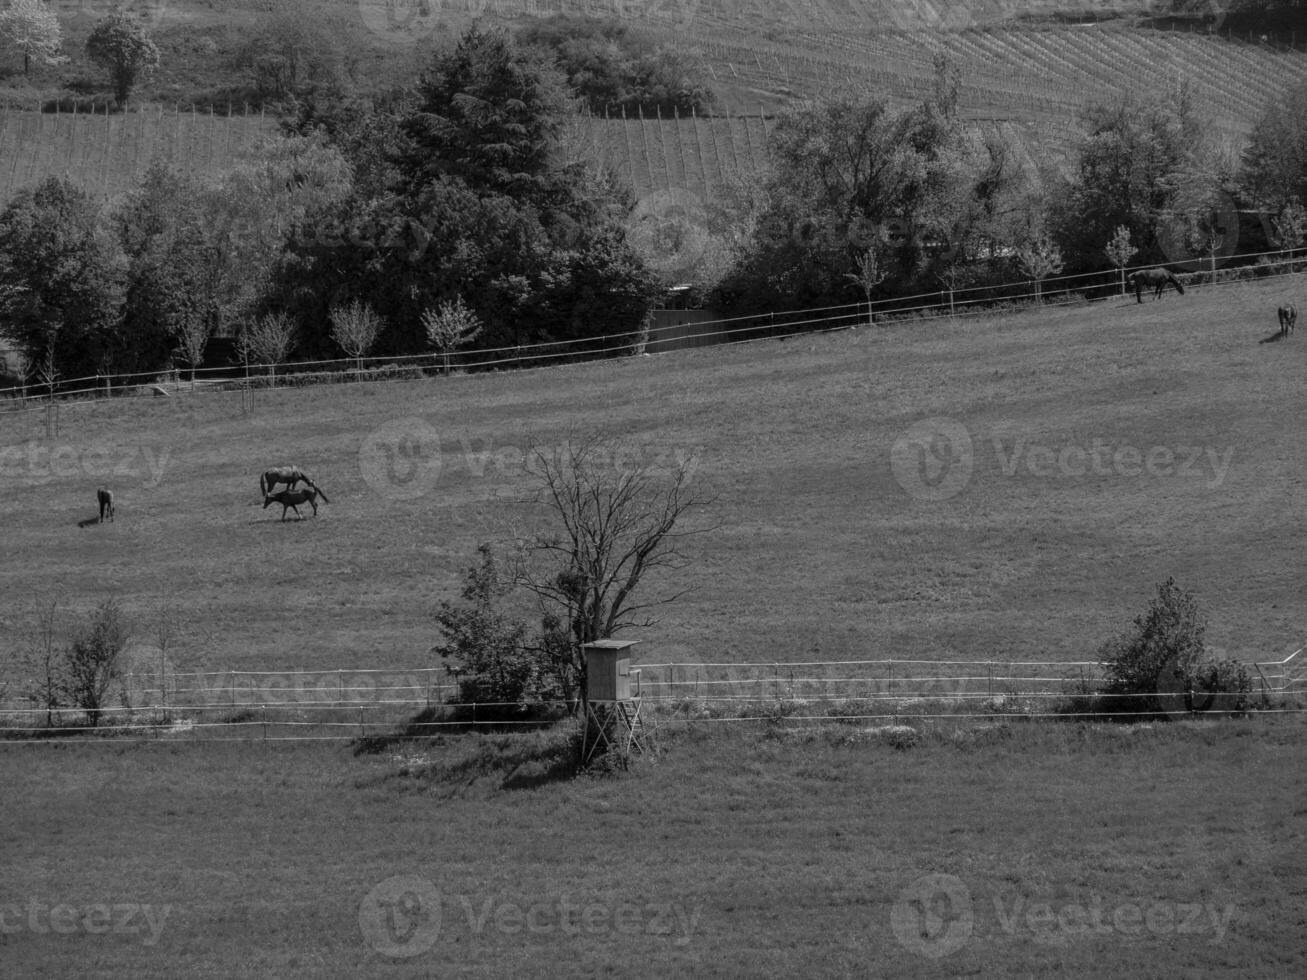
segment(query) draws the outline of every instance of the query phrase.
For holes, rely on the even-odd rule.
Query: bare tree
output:
[[[294,334],[294,326],[288,315],[282,312],[264,314],[247,325],[245,341],[248,345],[248,350],[254,354],[258,360],[267,365],[269,375],[275,387],[275,367],[285,361],[292,343]]]
[[[679,600],[688,590],[679,587],[651,596],[640,588],[651,571],[677,572],[688,562],[681,549],[684,539],[707,528],[685,529],[679,525],[687,514],[712,502],[690,488],[695,459],[681,460],[663,476],[645,464],[621,465],[630,456],[597,436],[553,448],[532,450],[532,470],[540,479],[540,499],[554,520],[554,527],[521,540],[515,580],[537,598],[544,623],[543,649],[567,668],[583,695],[587,668],[582,645],[631,627],[651,625],[650,610]]]
[[[845,273],[844,277],[854,282],[863,290],[868,310],[868,325],[874,325],[874,315],[872,311],[872,292],[888,276],[888,269],[882,268],[877,251],[874,247],[869,247],[859,257],[853,273]]]
[[[448,375],[450,367],[450,353],[475,339],[484,326],[460,296],[454,302],[444,301],[434,310],[429,309],[422,312],[421,319],[431,344],[443,357],[444,374]]]
[[[47,729],[54,726],[53,712],[61,706],[63,690],[62,675],[55,646],[58,600],[33,596],[35,626],[30,665],[33,674],[28,687],[28,696],[40,708],[44,709]]]
[[[374,345],[383,325],[383,320],[368,306],[356,299],[347,306],[332,306],[328,314],[332,325],[332,338],[350,358],[355,359],[358,371],[362,373],[362,358]]]
[[[212,321],[199,310],[190,307],[178,316],[175,326],[178,345],[176,356],[190,367],[192,391],[194,388],[196,370],[203,360],[205,350],[212,333]]]
[[[1126,296],[1126,288],[1124,270],[1133,256],[1139,251],[1132,243],[1129,229],[1123,225],[1119,225],[1115,230],[1114,236],[1105,248],[1104,253],[1118,271],[1121,295]]]
[[[949,263],[946,267],[936,274],[936,278],[947,290],[951,317],[955,314],[954,295],[965,274],[963,267],[955,261]]]

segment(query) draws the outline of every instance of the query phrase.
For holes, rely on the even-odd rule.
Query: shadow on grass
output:
[[[577,774],[580,755],[580,733],[561,711],[545,707],[526,707],[512,713],[512,717],[494,716],[487,718],[485,706],[479,708],[481,717],[472,720],[477,708],[469,705],[435,705],[423,710],[393,732],[360,737],[352,742],[354,756],[392,754],[399,768],[380,777],[384,783],[398,780],[408,788],[432,788],[439,786],[459,791],[478,785],[503,790],[533,789],[553,782],[570,780]]]

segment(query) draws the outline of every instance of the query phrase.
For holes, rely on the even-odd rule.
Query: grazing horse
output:
[[[271,493],[277,484],[282,483],[287,484],[288,489],[294,490],[296,483],[302,482],[311,487],[315,486],[313,482],[297,465],[269,469],[260,475],[260,490],[265,496]]]
[[[1178,293],[1184,295],[1183,285],[1174,275],[1164,268],[1153,268],[1134,272],[1128,278],[1132,284],[1137,298],[1137,303],[1143,303],[1142,296],[1144,288],[1149,287],[1154,288],[1154,299],[1160,299],[1167,285],[1173,285]]]
[[[289,508],[295,510],[298,519],[303,519],[298,509],[299,504],[308,503],[312,506],[314,516],[318,515],[316,499],[320,496],[324,502],[329,503],[328,497],[319,489],[311,486],[306,489],[281,491],[274,494],[265,494],[264,510],[273,503],[279,503],[283,505],[282,521],[286,520],[286,513]]]
[[[1294,331],[1296,323],[1296,310],[1292,303],[1285,303],[1279,307],[1277,313],[1280,326],[1279,337],[1286,337]]]
[[[97,489],[96,495],[99,508],[99,523],[103,523],[107,514],[110,522],[114,522],[114,501],[113,492],[106,488],[102,487]]]

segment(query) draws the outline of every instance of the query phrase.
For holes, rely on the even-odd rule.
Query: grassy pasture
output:
[[[1196,593],[1211,616],[1208,641],[1220,651],[1252,660],[1282,659],[1304,638],[1297,532],[1303,501],[1300,380],[1307,350],[1300,338],[1259,346],[1275,324],[1274,307],[1303,288],[1298,277],[1192,290],[1139,306],[1132,297],[1086,306],[914,323],[535,371],[261,392],[248,418],[234,392],[65,405],[59,435],[47,439],[40,410],[5,413],[0,433],[5,549],[0,568],[0,677],[16,678],[15,660],[30,638],[30,593],[59,598],[78,615],[110,595],[121,598],[145,633],[151,608],[162,597],[175,607],[171,656],[177,669],[399,668],[431,665],[434,603],[454,594],[478,544],[540,520],[524,455],[530,444],[555,445],[572,434],[608,433],[653,467],[696,455],[695,484],[716,495],[690,548],[696,560],[675,581],[650,579],[649,589],[694,589],[641,635],[643,661],[746,662],[896,658],[1018,661],[1091,659],[1099,643],[1125,626],[1168,574]],[[263,467],[298,462],[330,495],[318,518],[280,523],[278,509],[261,509],[257,478]],[[102,482],[118,493],[118,521],[84,527]],[[934,498],[929,479],[957,493]]]
[[[11,976],[182,977],[632,976],[1119,977],[1299,977],[1307,968],[1302,912],[1307,880],[1303,830],[1304,752],[1300,721],[1255,720],[1201,725],[1019,725],[937,730],[909,751],[849,742],[836,735],[695,729],[664,738],[665,753],[624,778],[554,782],[531,759],[543,740],[470,739],[354,758],[343,747],[242,745],[22,746],[0,751],[0,849],[0,954]]]

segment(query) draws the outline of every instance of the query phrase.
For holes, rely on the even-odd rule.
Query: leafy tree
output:
[[[202,208],[206,187],[158,162],[151,165],[136,188],[128,194],[112,217],[128,264],[123,325],[133,371],[156,370],[164,364],[174,342],[180,358],[194,369],[202,361],[204,348],[216,327],[206,314],[205,241],[213,228]]]
[[[443,357],[444,373],[448,376],[450,367],[449,359],[452,352],[472,341],[483,330],[483,325],[466,305],[461,296],[452,301],[442,302],[437,308],[424,311],[421,317],[429,342]]]
[[[520,43],[545,49],[563,72],[570,87],[594,113],[691,111],[705,109],[712,101],[711,91],[700,81],[704,71],[699,61],[667,47],[656,46],[651,40],[617,20],[559,15],[532,20],[517,36]]]
[[[1104,249],[1104,254],[1118,271],[1120,282],[1121,296],[1126,295],[1124,269],[1128,264],[1132,256],[1136,254],[1138,250],[1132,243],[1129,229],[1123,225],[1119,225],[1116,229],[1114,236]]]
[[[723,281],[716,302],[728,308],[756,309],[820,303],[844,294],[869,246],[879,248],[890,290],[909,282],[935,257],[954,262],[972,241],[983,236],[982,225],[1000,214],[999,197],[1011,192],[1010,165],[999,144],[978,152],[959,119],[947,64],[941,61],[936,96],[902,113],[868,92],[851,89],[788,110],[776,123],[770,144],[774,171],[766,183],[766,204],[740,263]]]
[[[345,59],[338,37],[346,36],[342,24],[330,14],[324,22],[322,8],[311,9],[301,1],[278,5],[273,12],[263,17],[253,38],[238,52],[237,63],[250,73],[258,92],[279,98],[297,97],[321,87],[335,85],[340,79]]]
[[[1116,228],[1125,226],[1145,263],[1165,259],[1158,230],[1171,211],[1181,187],[1200,197],[1210,196],[1197,186],[1213,187],[1214,178],[1201,159],[1203,144],[1200,124],[1186,100],[1172,106],[1124,101],[1090,106],[1085,115],[1086,135],[1079,148],[1077,168],[1072,178],[1053,194],[1049,220],[1052,233],[1073,271],[1102,267],[1102,243],[1113,237]]]
[[[63,378],[93,376],[108,359],[112,364],[125,345],[120,331],[124,273],[123,256],[113,236],[101,223],[100,209],[88,194],[67,181],[50,177],[36,187],[18,192],[0,214],[0,270],[10,288],[0,295],[0,320],[6,321],[6,331],[30,364],[49,363],[52,372],[56,363]]]
[[[332,325],[332,337],[347,355],[356,360],[358,371],[362,372],[362,358],[373,346],[383,325],[380,317],[364,304],[356,300],[346,306],[333,306],[328,314]]]
[[[1291,89],[1269,104],[1255,123],[1242,157],[1241,182],[1247,194],[1254,203],[1271,210],[1279,210],[1295,198],[1300,201],[1307,200],[1307,83]]]
[[[565,194],[566,176],[553,170],[552,156],[564,116],[571,110],[564,82],[536,51],[518,47],[505,31],[474,27],[461,37],[452,53],[437,57],[418,82],[418,105],[400,126],[410,142],[400,158],[400,169],[409,197],[418,197],[431,182],[452,176],[478,194],[495,193],[509,196],[521,204],[549,205]]]
[[[1195,597],[1170,579],[1157,586],[1157,597],[1151,601],[1148,610],[1134,619],[1134,629],[1107,643],[1098,654],[1106,664],[1107,693],[1131,697],[1130,713],[1160,711],[1162,706],[1157,699],[1160,677],[1164,687],[1177,680],[1182,690],[1192,685],[1205,656],[1204,638],[1206,622]]]
[[[1307,241],[1307,211],[1297,198],[1291,198],[1281,209],[1279,213],[1272,221],[1274,232],[1273,240],[1276,245],[1291,256]]]
[[[596,334],[632,332],[643,317],[654,291],[648,272],[627,246],[606,186],[576,159],[568,159],[558,139],[569,104],[559,78],[535,53],[521,51],[507,34],[471,29],[452,50],[436,54],[397,130],[394,189],[359,188],[316,223],[314,234],[293,242],[278,269],[275,301],[305,325],[307,344],[318,344],[329,306],[355,298],[368,303],[388,324],[377,346],[386,353],[409,354],[430,349],[421,313],[459,297],[484,325],[482,338],[490,347],[509,348],[534,341],[582,339]],[[354,131],[368,131],[368,126],[351,122]]]
[[[118,105],[125,106],[132,89],[140,79],[151,75],[160,66],[160,56],[157,46],[141,24],[125,8],[117,8],[99,22],[92,31],[85,45],[88,58],[108,71]]]
[[[84,710],[92,727],[97,726],[105,704],[105,697],[113,680],[120,675],[119,657],[127,645],[129,634],[126,618],[116,600],[104,601],[94,612],[87,623],[75,636],[66,654],[64,669],[63,690],[71,704]]]
[[[65,61],[66,57],[61,54],[62,31],[57,17],[43,0],[10,0],[9,6],[0,13],[0,47],[15,50],[23,55],[24,75],[30,74],[30,65],[33,58],[44,65],[54,65]]]
[[[480,563],[467,570],[462,594],[463,604],[442,601],[435,618],[445,640],[433,650],[451,664],[450,669],[459,683],[458,700],[463,703],[505,707],[521,705],[525,701],[551,695],[548,689],[541,689],[534,659],[527,647],[527,628],[523,622],[511,618],[502,608],[513,588],[491,546],[483,543],[478,549]],[[502,715],[513,712],[500,710],[494,713]]]

